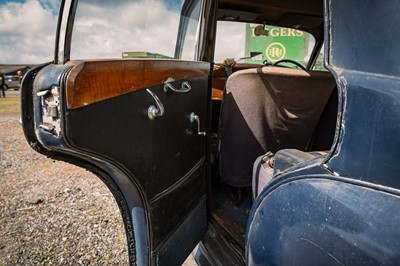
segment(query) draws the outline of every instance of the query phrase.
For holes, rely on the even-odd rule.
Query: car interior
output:
[[[219,0],[214,74],[212,85],[212,178],[212,223],[216,230],[223,231],[227,242],[235,250],[239,259],[244,257],[244,250],[247,220],[251,206],[267,184],[290,169],[311,161],[322,162],[329,152],[334,141],[337,117],[338,93],[335,79],[323,65],[323,1],[277,1],[237,0],[231,1]],[[291,57],[287,48],[285,60],[265,60],[259,56],[260,51],[256,47],[253,51],[250,43],[246,48],[247,58],[234,58],[234,44],[227,44],[226,40],[220,40],[218,35],[233,24],[246,26],[253,38],[269,38],[255,31],[267,31],[266,35],[273,35],[274,27],[279,27],[282,39],[300,31],[312,35],[311,41],[304,41],[302,46],[290,47],[304,52],[301,59]],[[233,66],[227,65],[226,56],[237,59]],[[308,44],[308,53],[303,51]]]

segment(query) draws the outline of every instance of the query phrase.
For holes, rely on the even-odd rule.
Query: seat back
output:
[[[231,75],[227,81],[223,97],[220,127],[220,171],[223,182],[238,187],[251,186],[252,166],[257,157],[269,151],[274,152],[286,148],[305,150],[314,132],[322,112],[336,84],[334,79],[330,73],[317,71],[306,71],[280,67],[263,67],[238,71]]]
[[[334,139],[336,128],[338,112],[338,93],[337,89],[334,89],[331,94],[318,122],[311,145],[311,150],[313,151],[330,150]]]

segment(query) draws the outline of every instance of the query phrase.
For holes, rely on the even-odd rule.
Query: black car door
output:
[[[76,0],[62,2],[59,25],[55,62],[37,67],[27,74],[23,82],[22,103],[23,122],[26,138],[36,150],[53,158],[71,162],[93,171],[106,183],[113,193],[121,209],[126,229],[131,263],[168,265],[181,263],[199,241],[206,230],[206,132],[211,63],[198,61],[203,31],[202,27],[204,10],[207,3],[202,1],[187,1],[180,7],[182,1],[160,1],[156,8],[178,14],[179,33],[169,37],[176,40],[175,55],[169,56],[160,53],[140,52],[127,52],[121,57],[132,56],[137,58],[81,59],[70,60],[71,48],[74,49],[72,29],[74,21],[81,26],[89,20],[84,10],[79,20],[79,9],[99,8],[101,3],[94,5],[88,0],[78,4]],[[108,6],[113,4],[107,2],[104,8],[123,15],[124,10]],[[181,60],[187,52],[192,41],[192,60]],[[122,8],[132,8],[122,0]],[[145,6],[143,10],[155,11],[151,6]],[[96,24],[92,23],[90,30],[94,31]],[[156,30],[149,36],[155,36]]]

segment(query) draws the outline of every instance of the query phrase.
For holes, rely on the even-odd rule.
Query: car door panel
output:
[[[65,114],[65,138],[72,147],[107,159],[120,165],[138,185],[148,201],[150,225],[154,237],[153,244],[156,249],[167,238],[169,234],[204,197],[206,188],[204,180],[205,174],[205,137],[197,134],[197,123],[190,122],[190,116],[192,112],[198,115],[205,124],[199,124],[205,128],[208,79],[206,68],[208,64],[198,63],[203,66],[203,71],[198,71],[199,67],[192,69],[196,63],[179,62],[175,63],[167,62],[167,70],[162,69],[162,61],[156,76],[153,69],[147,70],[140,67],[146,65],[158,66],[155,62],[138,61],[140,62],[89,62],[88,68],[77,66],[81,73],[75,74],[73,69],[70,73],[67,82],[67,107],[72,107]],[[155,105],[155,101],[146,89],[151,90],[159,99],[164,106],[165,114],[150,120],[147,113],[149,106]],[[182,79],[170,84],[179,88],[181,82],[186,81],[191,85],[191,90],[184,93],[164,91],[163,80]],[[109,70],[114,65],[118,65],[125,70]],[[146,88],[146,86],[157,82],[162,84]],[[92,88],[81,93],[81,88]],[[177,65],[174,72],[173,64]],[[71,97],[71,90],[75,96]]]
[[[199,130],[206,131],[207,120],[206,116],[209,93],[209,63],[165,60],[126,60],[75,62],[71,61],[64,65],[49,65],[32,75],[33,89],[27,94],[34,95],[31,106],[32,111],[26,109],[24,118],[28,140],[38,151],[56,159],[64,160],[84,167],[94,172],[107,183],[116,183],[115,191],[121,191],[129,210],[123,210],[124,219],[128,234],[132,233],[128,240],[135,238],[135,242],[130,242],[135,248],[130,247],[131,259],[143,262],[146,252],[150,258],[150,263],[173,264],[183,261],[205,233],[207,228],[206,205],[206,139],[204,135],[199,135]],[[50,123],[61,124],[61,131],[49,130],[50,126],[44,122],[51,113],[54,96],[60,92],[59,114],[54,116]],[[149,106],[157,106],[155,99],[149,92],[150,90],[164,107],[164,114],[151,119],[148,115]],[[178,92],[163,89],[166,80],[171,82],[171,86],[178,88]],[[179,92],[182,82],[189,83],[191,90]],[[200,124],[190,118],[192,113],[198,116]],[[137,249],[139,257],[132,257]],[[34,123],[27,123],[32,120],[33,113]],[[143,66],[150,66],[146,71]],[[141,232],[133,232],[132,228]]]

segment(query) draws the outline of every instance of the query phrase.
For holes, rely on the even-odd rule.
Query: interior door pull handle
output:
[[[191,90],[191,85],[186,81],[185,81],[181,83],[181,90],[179,91],[183,92],[187,92]]]
[[[153,105],[149,106],[148,111],[148,115],[149,119],[153,120],[155,118],[164,114],[164,107],[162,103],[158,97],[151,91],[152,90],[147,89],[146,90],[152,97],[156,103],[156,106]]]
[[[164,85],[164,91],[167,92],[169,90],[180,93],[189,92],[191,89],[191,85],[186,81],[185,81],[181,83],[181,88],[179,89],[175,88],[170,82],[165,82]]]
[[[206,136],[206,132],[201,132],[200,129],[201,128],[200,125],[200,119],[198,115],[196,115],[193,111],[190,115],[190,122],[192,123],[196,122],[197,124],[198,131],[198,135],[205,136]]]

